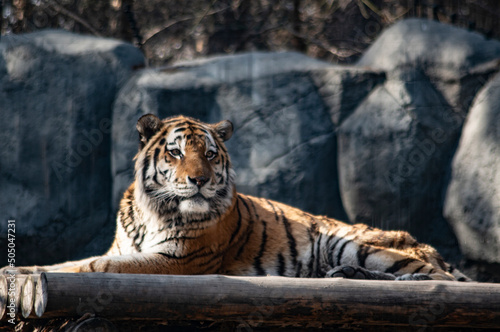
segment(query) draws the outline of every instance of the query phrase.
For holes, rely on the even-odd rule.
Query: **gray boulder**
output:
[[[110,141],[112,104],[119,86],[128,78],[134,67],[143,65],[144,61],[140,52],[131,45],[115,40],[83,36],[60,31],[49,31],[13,36],[2,36],[0,48],[0,209],[4,222],[0,223],[0,234],[7,234],[7,219],[15,220],[16,264],[44,264],[103,252],[109,245],[112,231],[103,234],[102,229],[112,229],[111,212]],[[1,248],[6,248],[8,236],[1,236],[0,241]]]
[[[252,53],[212,58],[184,63],[162,70],[146,70],[135,75],[120,92],[113,114],[113,199],[116,207],[126,187],[133,181],[133,159],[138,147],[138,138],[135,128],[136,121],[142,114],[153,113],[162,118],[182,113],[211,123],[227,118],[235,124],[235,133],[227,144],[237,175],[237,187],[240,192],[266,197],[294,205],[308,211],[346,219],[338,192],[336,132],[337,123],[347,116],[381,78],[381,74],[350,68],[333,66],[296,53]]]
[[[458,149],[453,160],[451,179],[447,190],[444,213],[448,220],[453,226],[463,252],[468,258],[489,263],[500,263],[500,120],[500,75],[496,75],[479,93],[465,123]]]
[[[453,234],[441,216],[440,198],[447,162],[451,156],[460,125],[460,118],[456,119],[452,110],[423,74],[411,70],[407,73],[390,76],[386,82],[374,90],[341,125],[338,132],[339,148],[339,172],[341,193],[345,209],[351,221],[366,223],[387,229],[404,229],[410,231],[418,240],[436,245],[443,253],[456,247]]]
[[[357,65],[362,67],[386,71],[387,81],[372,92],[340,126],[338,132],[340,189],[344,206],[350,221],[363,222],[387,229],[406,229],[416,236],[418,240],[436,245],[447,257],[458,256],[456,238],[442,215],[442,193],[445,187],[447,170],[457,142],[465,116],[476,93],[497,69],[494,59],[500,56],[500,42],[486,40],[481,35],[429,20],[409,19],[397,23],[383,33],[361,58]]]
[[[398,22],[383,32],[364,54],[358,62],[360,66],[391,72],[411,68],[425,74],[451,107],[464,118],[476,93],[498,69],[497,59],[500,55],[500,42],[487,39],[481,34],[434,21],[426,19],[406,19]]]

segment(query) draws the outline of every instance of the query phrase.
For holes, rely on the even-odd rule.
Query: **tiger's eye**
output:
[[[180,150],[178,149],[172,149],[174,150],[169,150],[169,153],[174,157],[180,157],[182,155]]]
[[[213,151],[212,152],[211,150],[207,152],[206,155],[207,159],[211,160],[212,159],[217,155],[217,153]]]

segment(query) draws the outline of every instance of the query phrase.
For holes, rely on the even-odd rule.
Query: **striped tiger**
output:
[[[171,117],[161,120],[153,114],[141,116],[137,124],[141,145],[135,159],[135,180],[125,192],[117,215],[116,236],[110,249],[105,255],[51,266],[20,268],[20,272],[45,271],[140,273],[161,274],[221,274],[245,276],[332,277],[385,280],[450,280],[469,281],[470,279],[444,261],[433,247],[419,243],[405,231],[385,231],[362,224],[351,225],[331,218],[313,215],[281,203],[238,193],[235,187],[235,175],[224,142],[233,135],[233,124],[227,120],[212,125],[184,116]]]

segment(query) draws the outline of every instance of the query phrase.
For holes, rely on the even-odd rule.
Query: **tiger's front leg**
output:
[[[82,264],[78,264],[71,266],[67,266],[57,271],[60,272],[72,272],[76,273],[93,272],[123,273],[142,274],[198,274],[199,272],[195,270],[189,270],[191,267],[180,259],[173,258],[161,253],[134,253],[134,254],[115,256],[108,256],[96,257],[92,259],[86,260]]]
[[[99,258],[98,256],[89,258],[77,261],[71,261],[63,263],[51,265],[39,266],[29,266],[11,267],[7,266],[0,269],[0,274],[34,274],[44,272],[70,272],[72,268],[74,268],[77,266],[81,266],[89,263]]]
[[[31,274],[43,272],[70,272],[74,273],[87,272],[96,272],[150,274],[185,274],[191,271],[186,271],[186,265],[180,264],[183,259],[176,260],[159,253],[135,253],[135,254],[115,256],[101,256],[93,257],[78,261],[73,261],[47,266],[37,266],[17,267],[13,268],[5,267],[0,270],[1,274]]]

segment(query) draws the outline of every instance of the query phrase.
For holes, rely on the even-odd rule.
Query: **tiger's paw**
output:
[[[395,276],[391,274],[378,271],[372,271],[362,267],[356,266],[342,265],[334,268],[327,272],[325,277],[332,278],[362,279],[367,280],[395,280]]]
[[[62,268],[56,270],[56,272],[67,273],[77,273],[81,272],[81,270],[80,266],[70,266]]]
[[[37,266],[14,267],[7,266],[0,269],[0,275],[24,274],[35,274],[47,271],[43,267]]]
[[[396,277],[396,280],[401,281],[414,281],[429,280],[433,280],[429,275],[421,273],[416,273],[412,274],[408,273],[401,276]]]

